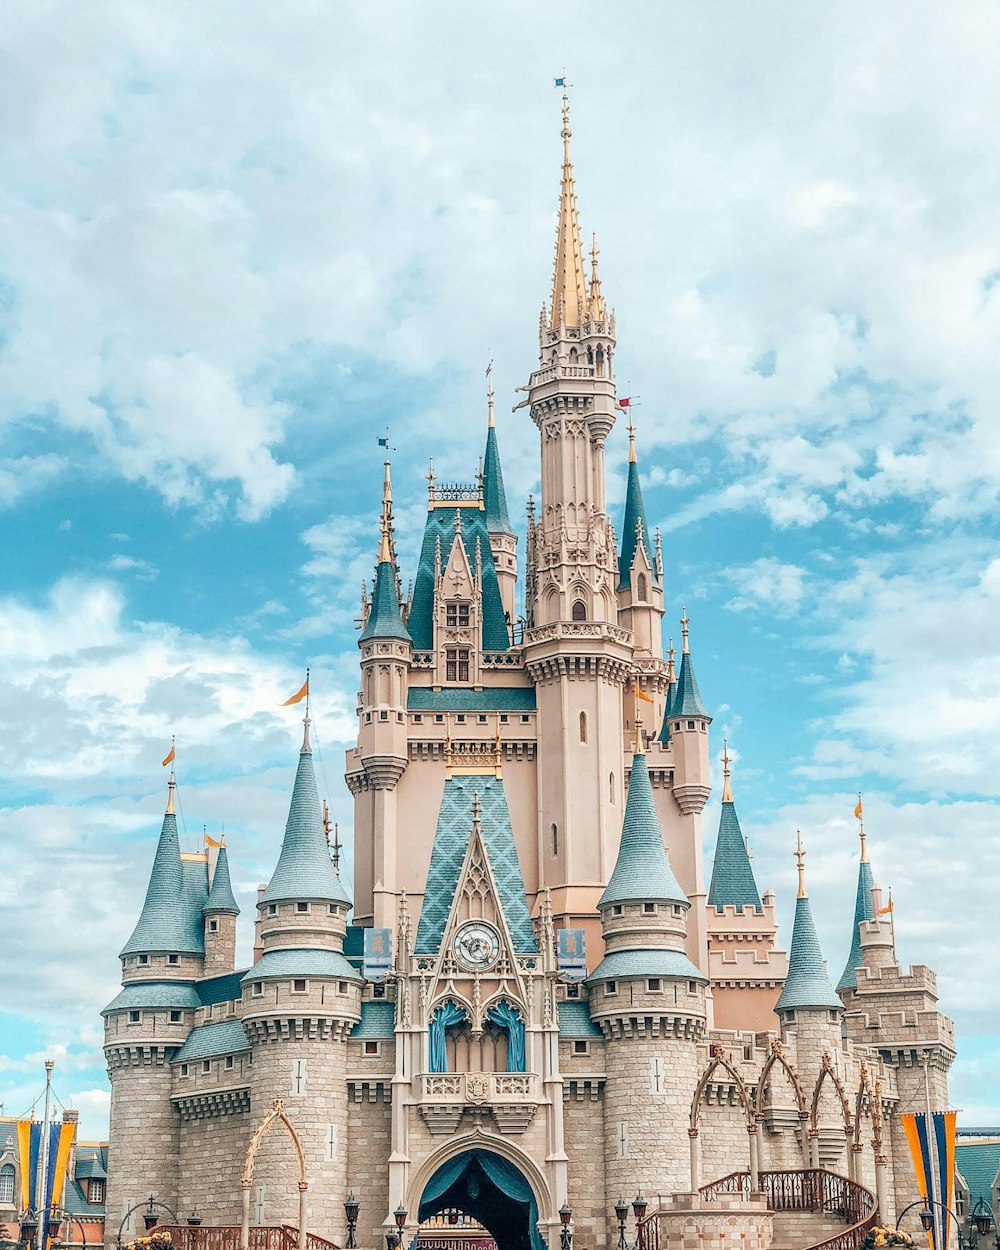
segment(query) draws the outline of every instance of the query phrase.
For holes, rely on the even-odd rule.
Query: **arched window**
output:
[[[581,711],[579,714],[579,732],[580,740],[583,744],[587,742],[587,715],[585,711]]]
[[[578,352],[576,347],[571,347],[569,354],[569,360],[571,365],[576,365],[578,362]]]
[[[637,598],[641,601],[645,601],[647,597],[647,580],[645,574],[640,573],[637,578]]]
[[[587,611],[585,603],[581,600],[577,600],[573,603],[572,610],[572,621],[585,621],[587,618]]]
[[[615,792],[615,775],[613,771],[609,775],[609,790],[610,802],[612,805],[616,803]]]
[[[0,1167],[0,1206],[12,1206],[14,1202],[15,1178],[15,1170],[12,1164],[8,1163]]]
[[[600,377],[604,377],[604,352],[602,346],[598,344],[596,360],[596,375]]]
[[[552,850],[552,854],[557,857],[559,853],[558,828],[556,823],[552,823],[551,828]]]

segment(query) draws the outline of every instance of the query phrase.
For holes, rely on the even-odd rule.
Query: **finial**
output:
[[[168,781],[168,803],[166,809],[166,814],[174,814],[175,810],[174,801],[174,789],[176,784],[175,779],[174,764],[176,757],[176,740],[174,734],[171,737],[171,746],[170,750],[161,762],[161,766],[166,766],[169,764],[171,768]]]
[[[176,785],[174,768],[172,766],[168,780],[168,799],[165,814],[175,814],[175,791]]]
[[[332,860],[335,871],[339,871],[341,845],[339,837],[339,824],[334,821],[334,838],[332,850]]]
[[[797,897],[802,898],[807,897],[807,893],[804,880],[804,860],[806,853],[802,846],[801,831],[797,829],[797,838],[795,856],[797,861],[798,883],[798,888]]]
[[[730,779],[731,775],[730,768],[730,757],[728,751],[728,740],[724,737],[723,770],[724,784],[723,789],[722,802],[733,802],[733,798]]]
[[[682,609],[681,625],[682,627],[682,652],[687,655],[690,651],[689,642],[689,621],[686,610],[686,605]]]
[[[859,791],[857,805],[855,809],[855,814],[859,822],[859,835],[861,851],[860,859],[862,863],[869,862],[866,841],[866,834],[864,826],[862,797]]]
[[[644,744],[640,706],[640,699],[649,701],[649,696],[643,695],[637,678],[633,678],[634,719],[635,732],[634,755],[644,755]]]
[[[675,666],[675,650],[672,636],[670,636],[668,642],[668,670],[667,674],[668,680],[672,685],[676,681]]]
[[[493,360],[491,355],[486,371],[488,411],[488,427],[493,429],[495,424],[494,409],[494,391],[492,380]]]
[[[629,422],[627,428],[629,440],[629,453],[628,457],[629,463],[637,463],[636,446],[635,439],[636,429],[630,407]]]
[[[392,562],[392,549],[390,537],[390,532],[392,513],[391,471],[388,447],[384,464],[383,497],[382,504],[381,533],[378,560],[379,564]]]
[[[428,482],[429,501],[433,503],[434,493],[434,484],[436,479],[433,467],[433,456],[429,460],[429,465],[426,477]]]
[[[481,808],[478,790],[474,792],[471,811],[472,820],[474,829],[478,829],[481,821]]]
[[[303,724],[304,728],[303,741],[301,749],[301,753],[311,753],[311,748],[309,736],[310,718],[310,671],[308,667],[306,671],[305,694],[305,714]]]

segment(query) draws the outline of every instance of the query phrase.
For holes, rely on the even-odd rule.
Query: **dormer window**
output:
[[[447,648],[446,653],[446,680],[451,681],[468,682],[470,673],[469,650],[462,648]]]
[[[446,608],[446,626],[453,628],[467,628],[470,624],[470,603],[447,603]]]
[[[97,1205],[101,1204],[105,1201],[106,1183],[103,1178],[92,1178],[88,1181],[87,1196],[87,1200],[90,1205]]]

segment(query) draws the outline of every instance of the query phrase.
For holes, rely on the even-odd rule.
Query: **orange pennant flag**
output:
[[[204,837],[206,845],[215,848],[221,848],[224,843],[220,840],[217,841],[205,832]]]
[[[633,687],[635,696],[640,699],[647,702],[653,702],[652,697],[647,694],[642,690],[637,682],[635,682]]]
[[[857,804],[854,810],[854,816],[859,820],[863,818],[863,811],[862,802],[859,794],[859,799]]]
[[[171,749],[164,759],[160,762],[162,766],[167,766],[175,761],[175,745],[172,743]]]
[[[309,678],[307,674],[306,680],[298,691],[292,696],[284,702],[281,706],[290,706],[298,703],[308,696],[309,692]]]
[[[887,905],[881,908],[877,914],[882,915],[888,914],[893,912],[893,903],[891,898]]]

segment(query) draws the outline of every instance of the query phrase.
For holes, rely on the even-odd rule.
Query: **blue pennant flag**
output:
[[[557,87],[566,87],[566,77],[558,77],[554,79],[554,85]]]
[[[585,940],[585,933],[583,929],[559,929],[557,933],[557,963],[559,976],[564,980],[577,981],[585,979],[587,975]]]
[[[379,437],[377,441],[379,446],[388,448],[389,442],[388,437]]]

